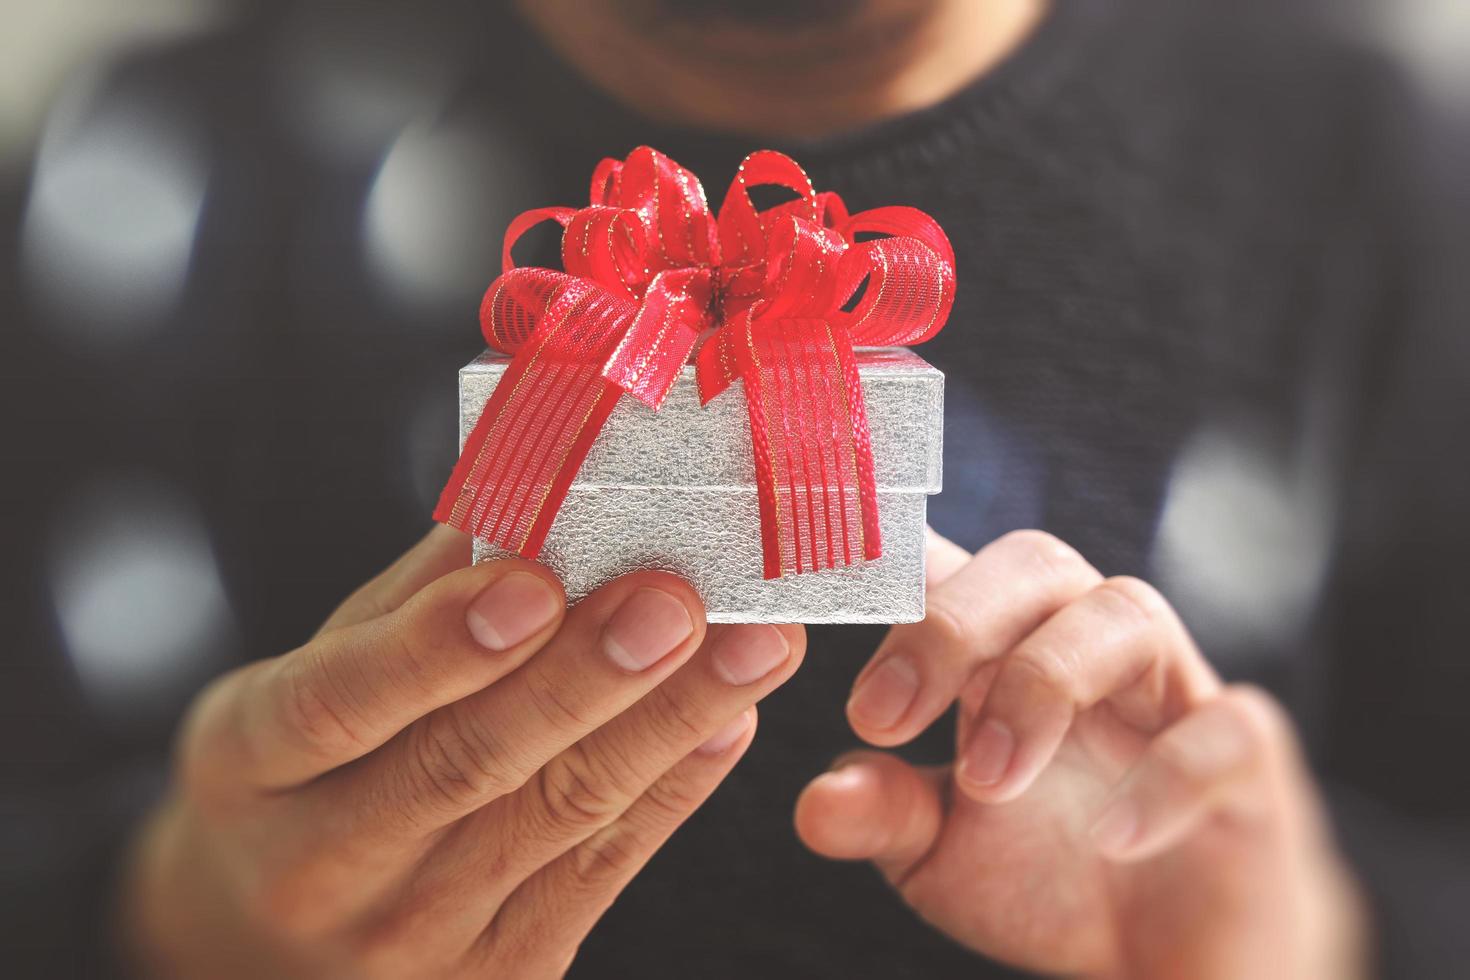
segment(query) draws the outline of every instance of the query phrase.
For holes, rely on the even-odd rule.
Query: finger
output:
[[[631,706],[685,663],[699,645],[705,633],[703,606],[692,588],[671,574],[642,572],[625,576],[596,591],[567,612],[561,628],[540,653],[498,683],[428,715],[335,785],[323,788],[325,807],[357,807],[359,827],[395,836],[427,832],[450,823],[519,788],[548,761]]]
[[[661,775],[795,673],[804,654],[805,634],[801,627],[748,624],[718,628],[692,661],[632,707],[548,762],[523,791],[475,816],[486,825],[488,849],[510,846],[510,853],[482,853],[473,863],[489,860],[504,868],[507,879],[531,872],[616,818]],[[492,901],[499,901],[492,891],[486,892]]]
[[[1137,703],[1129,711],[1156,730],[1215,692],[1219,684],[1201,671],[1203,662],[1170,605],[1150,586],[1133,578],[1112,578],[1061,610],[1022,642],[1002,661],[959,753],[955,776],[961,789],[980,802],[997,803],[1013,799],[1025,791],[1051,759],[1078,712],[1128,690],[1144,692],[1140,700],[1152,707],[1152,717],[1144,717]]]
[[[1268,777],[1293,755],[1294,737],[1282,711],[1270,697],[1250,688],[1236,686],[1192,712],[1156,738],[1107,799],[1090,832],[1101,854],[1116,861],[1136,861],[1167,851],[1194,832],[1208,816],[1227,808],[1237,819],[1268,811],[1275,800]]]
[[[931,588],[947,579],[966,565],[973,557],[967,550],[935,531],[932,527],[926,526],[926,584]]]
[[[696,657],[633,706],[546,763],[519,792],[502,797],[461,822],[454,837],[442,844],[424,865],[419,886],[434,897],[424,904],[441,928],[457,914],[477,932],[518,884],[614,821],[672,767],[710,739],[795,673],[804,654],[805,632],[801,627],[747,624],[715,627]],[[493,877],[479,873],[485,866],[497,869]]]
[[[202,701],[197,737],[186,739],[195,772],[205,779],[224,779],[233,785],[272,790],[298,785],[361,757],[384,744],[421,716],[479,690],[514,670],[553,635],[565,611],[562,589],[551,572],[530,562],[507,559],[464,569],[436,581],[393,612],[376,619],[324,633],[298,650],[234,675]]]
[[[1044,532],[1028,531],[1010,533],[984,548],[972,559],[928,592],[926,619],[920,623],[895,626],[857,679],[846,711],[856,734],[872,744],[888,746],[906,743],[930,725],[954,702],[963,685],[979,665],[1002,655],[1059,609],[1097,584],[1103,577],[1073,549]],[[947,565],[955,556],[942,543],[931,550],[931,560]]]
[[[420,541],[377,576],[359,588],[338,607],[320,628],[319,633],[373,619],[395,610],[410,597],[434,580],[471,564],[471,540],[468,535],[437,523]]]
[[[655,782],[614,822],[589,837],[522,884],[505,903],[481,937],[473,954],[477,960],[518,976],[562,976],[583,939],[623,889],[676,830],[704,802],[740,759],[754,736],[756,711],[751,707],[725,723],[724,727]]]
[[[900,883],[934,845],[943,823],[943,794],[946,778],[943,767],[920,769],[885,753],[861,752],[842,758],[832,769],[810,782],[797,801],[794,821],[799,838],[813,851],[825,857],[847,860],[872,860],[890,881]]]

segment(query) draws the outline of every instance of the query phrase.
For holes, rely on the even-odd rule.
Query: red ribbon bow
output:
[[[738,378],[744,381],[752,435],[766,578],[834,567],[881,556],[872,452],[853,346],[909,345],[929,339],[945,324],[955,293],[954,253],[934,219],[911,207],[883,207],[851,215],[835,192],[817,193],[796,161],[770,150],[747,156],[715,218],[694,175],[655,150],[640,146],[623,161],[604,159],[593,173],[590,207],[529,210],[511,222],[505,237],[502,274],[490,287],[480,309],[483,332],[490,346],[514,356],[475,427],[435,511],[435,519],[527,557],[537,556],[576,472],[617,400],[626,392],[657,410],[703,335],[696,366],[701,403],[707,403]],[[510,249],[527,229],[547,219],[561,223],[563,271],[515,267]],[[748,188],[768,184],[790,188],[796,199],[758,211]]]

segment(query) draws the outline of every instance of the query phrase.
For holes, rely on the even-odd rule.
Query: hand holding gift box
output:
[[[907,621],[922,618],[924,496],[938,490],[941,376],[911,354],[853,349],[922,342],[941,329],[955,295],[950,244],[934,220],[910,207],[887,207],[850,215],[835,193],[816,193],[799,165],[781,154],[761,150],[746,159],[716,218],[694,176],[652,149],[640,148],[623,161],[605,160],[594,172],[590,208],[542,208],[519,216],[507,230],[503,275],[490,287],[481,311],[488,343],[512,358],[479,360],[462,375],[462,407],[478,416],[434,517],[477,536],[484,555],[493,549],[546,558],[575,596],[635,567],[663,567],[688,577],[702,593],[712,621]],[[710,404],[738,379],[743,381],[749,437],[735,443],[725,412],[681,413],[680,426],[652,416],[671,396]],[[545,219],[563,225],[563,271],[515,267],[509,250],[523,232]],[[796,199],[758,212],[747,189],[774,183],[795,191]],[[870,426],[864,388],[892,387],[873,403],[884,411]],[[602,456],[624,461],[581,472],[596,439]],[[685,366],[698,344],[695,368]]]

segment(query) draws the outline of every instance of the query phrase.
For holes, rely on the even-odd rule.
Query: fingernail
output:
[[[1139,815],[1136,805],[1126,797],[1117,800],[1107,806],[1092,827],[1091,835],[1099,850],[1106,854],[1120,854],[1135,840],[1139,825]]]
[[[711,653],[712,666],[720,678],[730,685],[741,686],[755,682],[786,662],[789,655],[789,647],[782,633],[772,625],[734,627],[724,631],[717,640]]]
[[[482,646],[493,651],[504,651],[524,641],[547,626],[561,610],[560,596],[542,579],[532,573],[513,571],[499,578],[472,601],[466,612],[466,625],[473,638]]]
[[[972,738],[962,758],[960,774],[964,780],[979,786],[990,786],[1000,782],[1009,766],[1015,744],[1014,736],[1007,725],[991,718],[982,724]]]
[[[725,726],[695,750],[703,755],[718,755],[728,750],[749,730],[751,722],[749,712],[746,711]]]
[[[632,672],[642,671],[661,660],[692,634],[694,626],[685,605],[668,593],[649,588],[639,588],[627,599],[612,616],[604,631],[603,644],[607,656],[621,669]]]
[[[895,655],[885,660],[861,680],[848,703],[848,711],[855,720],[874,729],[889,729],[902,719],[917,696],[919,689],[919,677],[915,668],[907,658]]]

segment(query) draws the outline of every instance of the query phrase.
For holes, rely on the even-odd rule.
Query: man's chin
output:
[[[653,4],[661,14],[687,21],[702,21],[735,24],[802,26],[825,22],[839,22],[850,19],[871,4],[872,0],[654,0]]]

